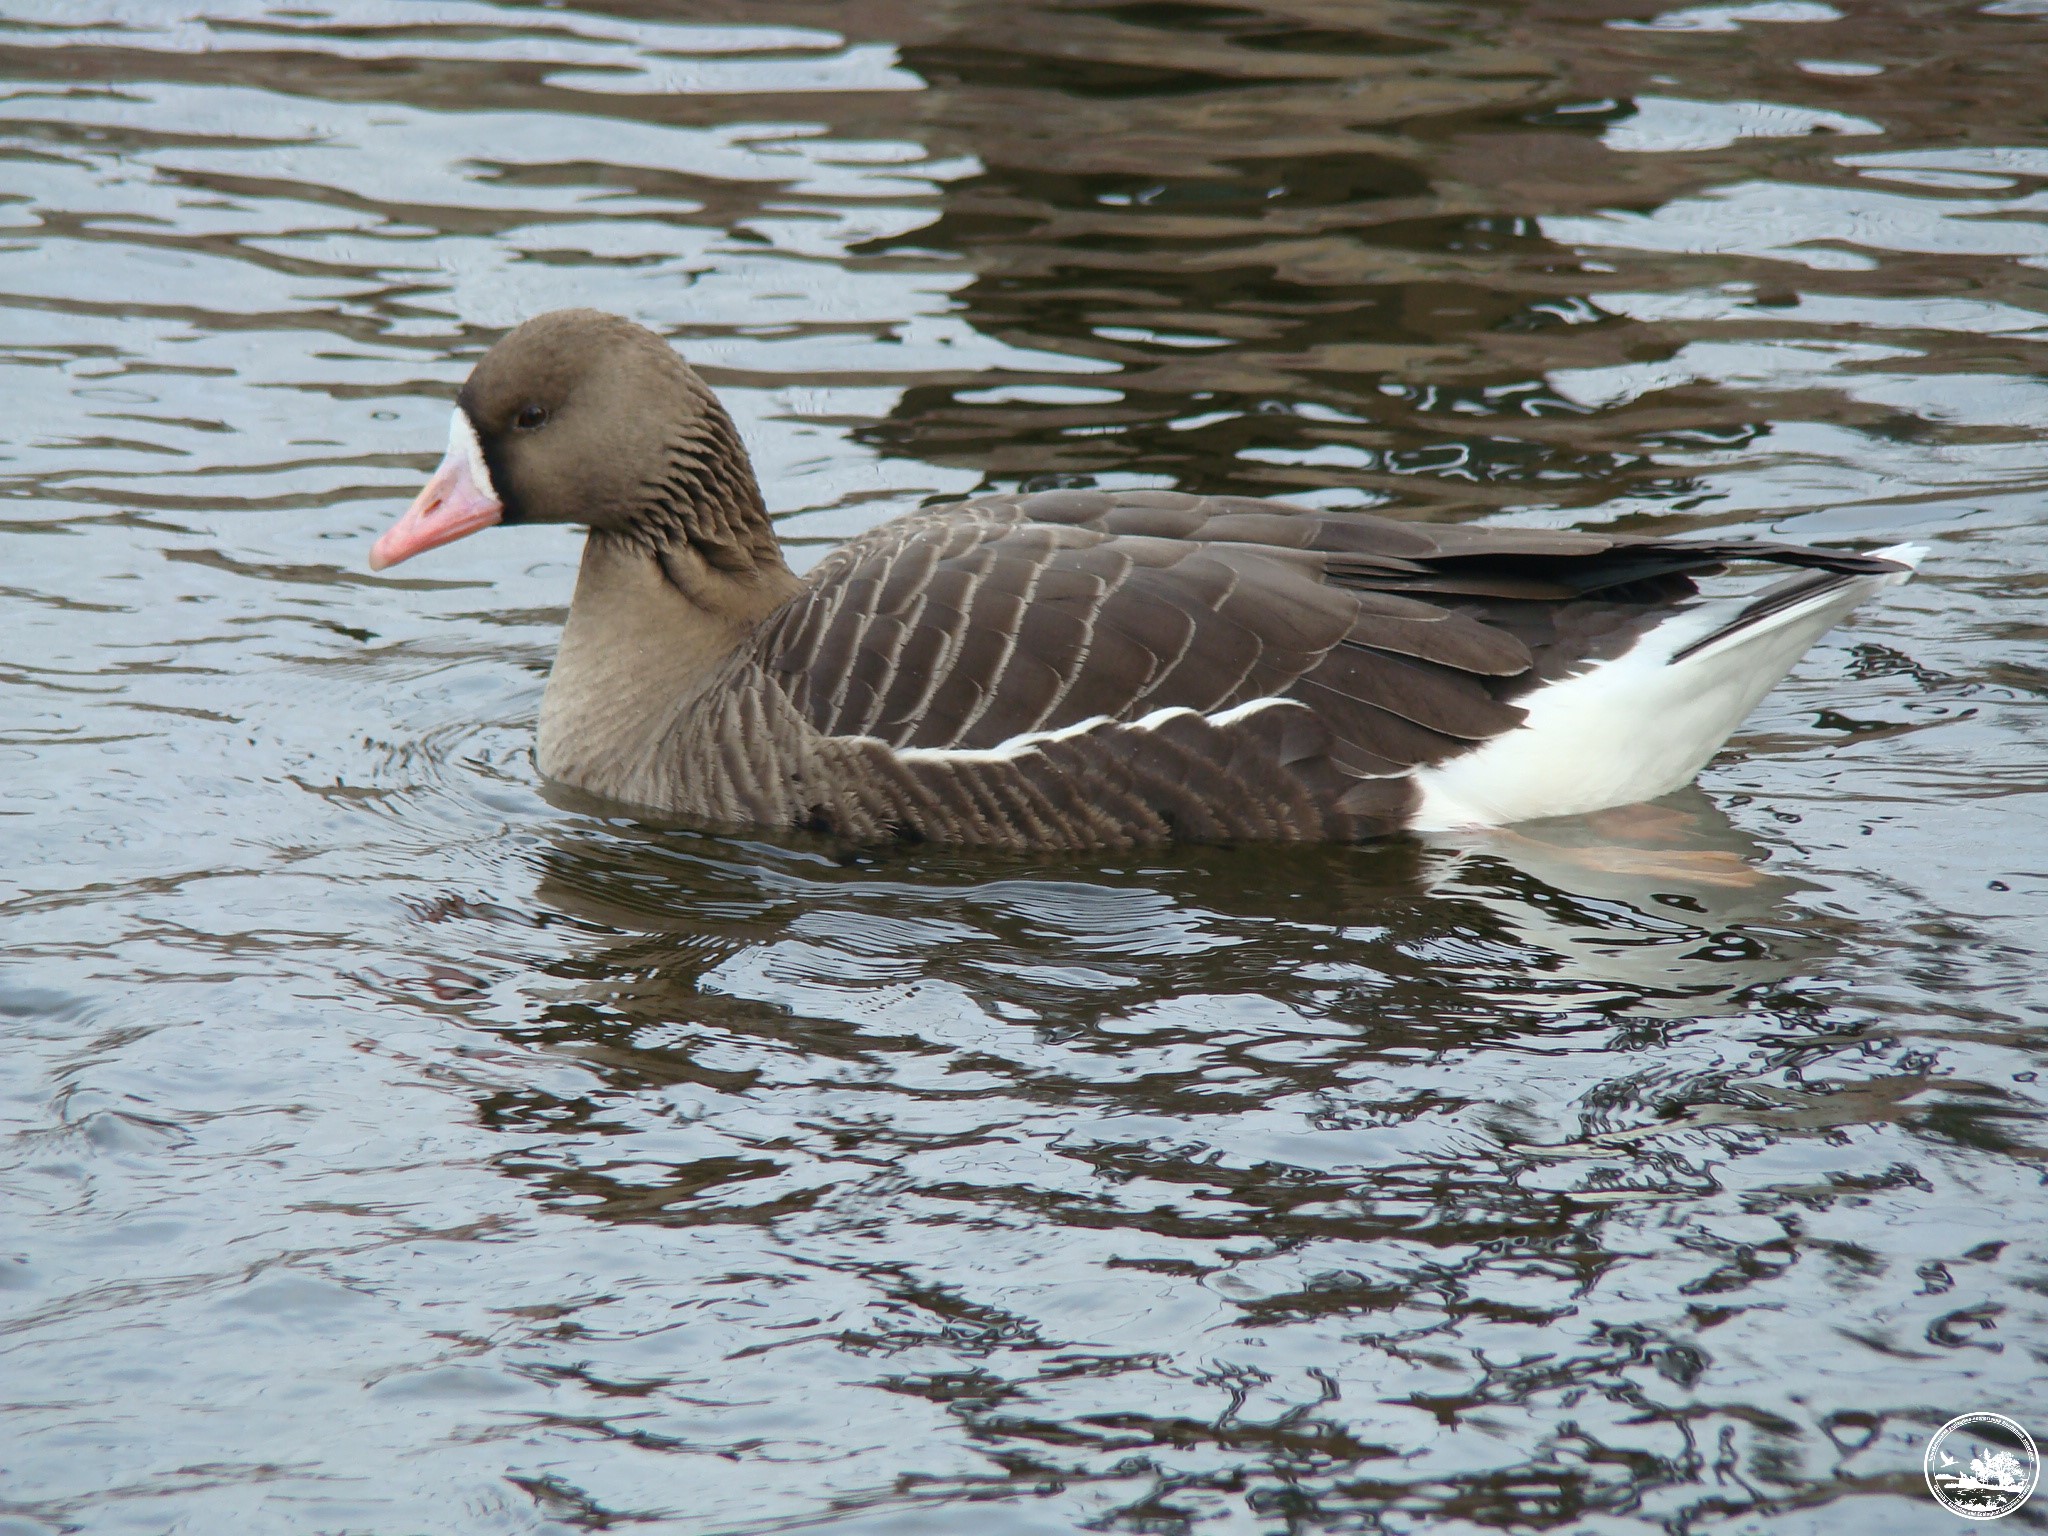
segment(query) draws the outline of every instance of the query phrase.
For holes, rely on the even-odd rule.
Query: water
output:
[[[2028,0],[1962,7],[1159,3],[512,5],[7,2],[0,36],[5,848],[0,1532],[705,1532],[1936,1531],[1920,1446],[1952,1414],[1997,1408],[2045,1433],[2042,1047],[2048,880],[2042,495],[2048,484],[2047,13]],[[1691,791],[1655,806],[1495,835],[1358,849],[1170,849],[1101,859],[871,850],[648,827],[543,792],[530,731],[579,547],[566,529],[495,533],[374,578],[364,554],[432,465],[468,361],[518,317],[571,301],[622,311],[671,333],[734,407],[799,562],[921,498],[1058,482],[1259,492],[1425,517],[1931,543],[1928,571],[1824,642]]]

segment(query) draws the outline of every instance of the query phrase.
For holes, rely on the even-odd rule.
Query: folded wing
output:
[[[1542,683],[1618,654],[1697,591],[1692,578],[1740,558],[1841,570],[1888,569],[1866,556],[1736,541],[1672,542],[1566,531],[1416,524],[1247,498],[1074,491],[984,498],[896,521],[829,556],[768,639],[763,658],[810,725],[827,736],[872,739],[898,751],[1000,753],[1106,723],[1136,724],[1174,710],[1225,718],[1266,700],[1289,701],[1312,712],[1330,762],[1351,779],[1400,777],[1513,729],[1525,716],[1516,699]]]

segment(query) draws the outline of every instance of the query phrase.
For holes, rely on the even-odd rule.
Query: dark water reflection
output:
[[[1950,1415],[1992,1407],[2045,1431],[2040,1057],[2047,864],[2040,499],[2048,480],[2040,6],[1146,3],[212,6],[201,15],[72,1],[0,14],[4,688],[0,1533],[217,1531],[1934,1530],[1919,1446]],[[673,333],[733,403],[788,536],[811,554],[920,498],[1016,484],[1176,485],[1388,506],[1400,515],[1930,541],[1930,572],[1817,649],[1692,793],[1576,822],[1366,849],[1175,849],[1086,861],[858,850],[637,825],[539,788],[529,732],[577,548],[567,533],[521,529],[378,579],[363,552],[428,466],[466,361],[520,315],[570,301],[619,309]]]

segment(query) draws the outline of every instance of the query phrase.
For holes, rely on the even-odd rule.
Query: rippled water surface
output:
[[[2048,8],[2040,4],[1278,1],[546,3],[0,0],[0,623],[0,959],[0,1533],[889,1532],[1951,1531],[1920,1481],[1925,1436],[1954,1413],[1997,1408],[2048,1433],[2042,1037],[2048,1033],[2048,518]],[[364,554],[437,458],[449,397],[477,353],[519,317],[568,302],[620,310],[670,334],[733,405],[799,563],[920,499],[1019,485],[1181,486],[1458,519],[1930,543],[1928,570],[1823,642],[1690,792],[1653,806],[1495,835],[1356,849],[1181,848],[1105,859],[878,851],[645,826],[543,792],[530,733],[579,546],[566,529],[506,530],[373,577]]]

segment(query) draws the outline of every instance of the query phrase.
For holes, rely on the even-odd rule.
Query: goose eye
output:
[[[527,404],[516,414],[515,425],[522,430],[533,430],[544,424],[548,414],[545,408],[537,404]]]

